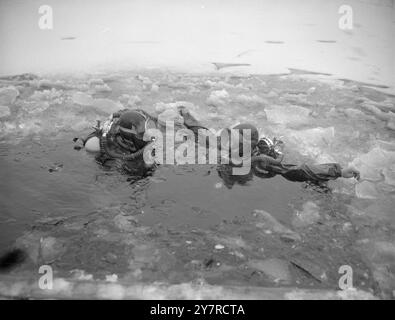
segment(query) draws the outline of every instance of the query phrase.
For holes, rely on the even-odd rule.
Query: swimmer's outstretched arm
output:
[[[200,128],[207,129],[206,127],[201,124],[198,120],[194,118],[187,108],[183,106],[179,106],[178,109],[179,114],[184,118],[184,124],[187,128],[192,130],[193,132],[195,128],[196,130]]]
[[[360,174],[358,170],[353,167],[349,167],[344,169],[337,163],[331,163],[315,165],[305,164],[300,165],[286,164],[281,163],[280,161],[265,155],[261,155],[252,157],[252,168],[258,173],[273,172],[277,174],[280,174],[287,179],[293,181],[298,181],[325,182],[329,180],[334,180],[340,177],[360,179]]]

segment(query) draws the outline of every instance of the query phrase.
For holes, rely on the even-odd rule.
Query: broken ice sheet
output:
[[[321,162],[340,162],[344,166],[353,161],[360,161],[357,166],[368,179],[355,189],[362,200],[354,195],[355,180],[340,179],[335,182],[347,181],[340,186],[353,192],[342,193],[339,203],[350,201],[361,213],[352,215],[353,220],[363,220],[358,226],[374,226],[363,231],[367,238],[392,232],[391,224],[385,223],[386,232],[378,222],[382,217],[393,220],[391,190],[383,187],[393,185],[393,154],[395,150],[390,133],[380,121],[364,121],[374,117],[354,103],[356,91],[345,89],[341,82],[335,86],[329,82],[313,80],[305,82],[295,78],[243,76],[195,76],[176,74],[156,75],[147,73],[136,79],[133,75],[113,76],[111,99],[97,100],[94,91],[95,86],[103,86],[106,82],[96,75],[77,79],[62,79],[56,87],[57,80],[45,81],[37,80],[34,84],[14,87],[20,94],[7,97],[12,105],[4,105],[11,114],[0,119],[0,129],[10,133],[42,135],[70,130],[73,135],[77,131],[88,132],[97,119],[123,106],[133,108],[141,106],[154,114],[166,111],[172,116],[176,116],[176,104],[183,104],[203,119],[202,123],[216,129],[232,125],[239,121],[251,122],[262,128],[268,136],[283,136],[287,147],[297,156],[287,158],[292,162],[300,159]],[[263,206],[259,202],[252,208],[265,208],[267,215],[251,218],[248,210],[245,214],[253,220],[250,225],[241,219],[231,227],[220,230],[225,234],[189,233],[182,237],[149,228],[143,229],[143,219],[138,216],[134,219],[117,211],[110,211],[98,222],[75,220],[47,224],[19,241],[31,257],[36,259],[40,250],[40,238],[46,239],[43,246],[47,259],[77,268],[70,259],[75,255],[71,233],[84,238],[91,246],[77,256],[87,266],[92,265],[109,267],[99,277],[92,270],[84,269],[96,279],[113,281],[118,276],[118,283],[123,284],[123,273],[127,272],[131,279],[142,281],[149,287],[151,279],[177,281],[187,288],[187,281],[198,277],[189,269],[175,272],[170,270],[184,265],[181,259],[205,261],[214,253],[219,256],[205,272],[209,274],[213,270],[217,282],[234,281],[244,286],[246,274],[238,267],[252,260],[262,270],[277,270],[288,259],[275,255],[283,250],[290,254],[299,246],[312,244],[315,240],[306,230],[312,228],[317,236],[326,238],[329,251],[343,240],[328,223],[339,226],[340,234],[353,234],[348,223],[335,217],[315,223],[320,211],[305,210],[300,206],[309,201],[319,204],[324,219],[325,206],[316,199],[324,197],[306,189],[296,207],[306,214],[302,220],[308,227],[301,235],[290,229],[290,221],[278,216],[275,208]],[[137,190],[126,188],[118,178],[105,171],[105,178],[93,180],[96,175],[101,177],[102,171],[81,153],[73,152],[67,169],[78,174],[78,178],[65,181],[67,187],[82,195],[82,199],[69,203],[66,212],[63,204],[53,208],[54,214],[66,215],[70,212],[83,215],[96,210],[98,206],[123,203],[135,211],[137,205],[130,198]],[[294,263],[319,279],[329,272],[318,262],[326,260],[321,256],[308,264],[305,256]],[[208,189],[221,195],[234,195],[224,188],[215,189],[218,177],[207,184]],[[59,245],[73,248],[73,254],[66,257],[51,250]],[[109,287],[108,295],[124,297],[126,287]],[[48,160],[46,152],[41,159],[31,159],[28,154],[24,160],[42,161],[36,166],[55,163],[59,158]],[[32,167],[20,167],[18,173],[34,178]],[[322,117],[332,106],[336,109],[345,108],[344,112],[336,111],[336,117]],[[55,180],[64,174],[47,174],[43,175]],[[284,259],[283,263],[266,263],[268,259]],[[67,146],[72,139],[68,137],[58,143]],[[50,192],[40,191],[51,196],[57,195],[54,187]],[[254,179],[254,184],[241,190],[250,190],[259,183]],[[381,272],[382,285],[389,273]],[[269,109],[269,118],[276,121],[265,121],[267,114],[264,109]],[[304,92],[303,99],[297,98],[297,92]],[[249,112],[240,112],[243,106],[248,106]],[[217,243],[226,248],[215,251]],[[56,101],[64,99],[64,105],[56,105]],[[125,265],[126,271],[122,269],[122,259],[126,260]],[[186,231],[174,228],[174,234]],[[226,267],[216,269],[216,262]],[[272,179],[265,182],[275,185],[276,181]],[[382,197],[388,202],[383,209]],[[107,295],[104,289],[100,293],[100,297]],[[16,135],[11,134],[10,138],[13,143]],[[135,234],[141,234],[143,239],[137,239]],[[111,250],[104,245],[110,241]],[[318,248],[308,247],[316,253]],[[388,239],[378,239],[385,242],[392,242]],[[117,196],[126,192],[125,198]],[[89,186],[80,185],[81,180]],[[378,199],[369,198],[378,194]],[[290,110],[299,111],[291,115]],[[202,251],[202,257],[195,257]],[[143,209],[137,211],[144,215]]]
[[[309,202],[304,203],[301,211],[296,211],[295,216],[292,222],[295,227],[305,227],[311,224],[315,223],[320,219],[319,208],[317,204],[311,201],[307,201]]]
[[[382,174],[382,170],[386,168],[390,168],[395,162],[395,151],[388,151],[379,146],[375,147],[368,152],[360,155],[350,163],[360,170],[361,174],[361,178],[365,180],[375,181],[379,181],[383,179]]]
[[[306,123],[310,120],[310,116],[311,110],[307,108],[302,107],[293,105],[284,106],[278,105],[274,105],[276,106],[271,106],[265,109],[268,121],[278,124],[283,124],[283,125],[287,124],[293,126]]]
[[[289,239],[294,241],[301,240],[301,236],[297,233],[291,230],[285,226],[283,225],[278,221],[269,213],[263,210],[254,210],[253,215],[257,220],[258,221],[256,225],[259,228],[264,230],[265,231],[269,230],[270,232],[274,232],[280,234],[281,236],[285,236]]]
[[[8,86],[10,87],[6,87],[0,88],[0,105],[4,105],[8,106],[14,103],[16,99],[19,95],[19,91],[13,86]]]
[[[0,106],[0,118],[7,117],[11,114],[11,112],[8,106]]]
[[[375,199],[379,197],[379,194],[376,188],[374,183],[367,181],[363,181],[355,185],[355,192],[358,198],[367,199]]]
[[[263,260],[248,260],[248,266],[252,268],[262,272],[273,281],[276,283],[280,282],[283,283],[287,283],[291,282],[292,278],[289,269],[289,262],[281,259],[275,258],[271,258]]]

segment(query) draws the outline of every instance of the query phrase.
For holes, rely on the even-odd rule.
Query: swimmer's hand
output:
[[[178,106],[177,109],[178,113],[182,116],[184,120],[184,124],[187,128],[194,127],[198,127],[205,128],[205,127],[201,125],[199,121],[195,118],[185,106]]]
[[[341,170],[341,176],[344,178],[353,178],[353,176],[356,180],[360,180],[360,173],[355,167],[351,166],[347,168]]]

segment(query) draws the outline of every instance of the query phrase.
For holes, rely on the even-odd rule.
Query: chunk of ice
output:
[[[379,197],[379,195],[377,191],[374,183],[367,181],[362,181],[362,182],[356,185],[355,190],[356,195],[358,198],[367,199],[375,199]]]
[[[0,88],[0,105],[10,105],[14,103],[16,99],[19,95],[19,91],[13,86],[9,86],[9,87]]]
[[[88,83],[90,86],[95,85],[103,85],[104,83],[104,81],[102,79],[98,78],[92,78],[94,79],[90,79],[88,82]]]
[[[300,235],[283,225],[279,222],[269,213],[263,210],[254,210],[253,212],[254,218],[255,216],[258,220],[257,227],[262,228],[268,230],[272,230],[273,232],[288,236],[291,240],[291,238],[295,240],[301,240],[301,239]]]
[[[388,151],[383,149],[379,146],[380,147],[375,147],[367,153],[361,155],[353,160],[351,164],[355,166],[361,173],[361,177],[364,179],[374,181],[378,181],[382,180],[382,170],[391,166],[395,161],[395,151]]]
[[[334,139],[335,135],[335,128],[333,127],[321,128],[323,127],[316,127],[316,128],[301,130],[295,130],[289,129],[285,131],[285,135],[288,141],[297,146],[298,151],[302,154],[313,158],[317,158],[321,156],[325,148],[329,147]]]
[[[110,87],[106,84],[99,84],[94,86],[94,90],[96,93],[105,92],[110,92],[112,91],[111,87]]]
[[[254,107],[264,106],[268,104],[267,100],[264,99],[256,95],[252,95],[240,94],[235,99],[235,101],[243,105],[243,106]]]
[[[227,100],[229,97],[229,93],[224,89],[220,90],[212,91],[206,101],[207,104],[210,105],[217,107],[219,107],[224,106],[227,101]]]
[[[159,114],[158,119],[159,122],[164,125],[167,122],[165,121],[170,121],[174,122],[175,125],[183,125],[184,123],[184,118],[174,109],[166,109],[166,110]]]
[[[77,92],[73,94],[72,99],[74,103],[84,106],[92,106],[93,104],[94,99],[88,94],[81,92]]]
[[[94,99],[92,105],[97,109],[108,114],[111,114],[116,112],[122,109],[124,109],[124,107],[120,102],[116,102],[110,99],[102,98],[104,99]]]
[[[292,105],[288,106],[283,106],[277,105],[279,106],[274,106],[265,109],[268,121],[278,124],[289,124],[296,125],[305,123],[310,120],[309,114],[310,116],[311,111],[310,109],[302,107]]]
[[[134,96],[130,96],[130,98],[128,100],[127,105],[131,107],[135,107],[141,105],[141,101],[142,102],[140,97],[136,95],[132,95]]]
[[[395,164],[394,164],[389,167],[390,168],[386,168],[383,170],[383,174],[385,178],[385,183],[389,184],[390,185],[395,186]]]
[[[10,110],[8,106],[0,106],[0,118],[6,117],[10,115]]]
[[[319,208],[316,203],[312,202],[313,201],[309,201],[305,203],[304,202],[302,211],[297,211],[295,216],[292,222],[295,227],[303,227],[307,226],[316,222],[320,219]]]
[[[248,263],[249,267],[258,270],[262,272],[272,280],[275,282],[291,282],[291,274],[289,270],[289,264],[287,261],[275,258],[269,258],[271,259],[259,260],[250,260]]]

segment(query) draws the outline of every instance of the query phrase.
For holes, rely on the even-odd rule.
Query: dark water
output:
[[[65,216],[82,215],[119,201],[124,197],[128,197],[128,190],[114,186],[112,192],[104,187],[101,181],[106,172],[100,169],[90,154],[74,151],[71,137],[58,141],[45,140],[37,141],[26,141],[15,147],[9,148],[8,154],[3,154],[1,158],[2,164],[1,168],[0,199],[1,222],[0,227],[1,240],[0,245],[2,249],[8,245],[24,230],[28,229],[30,224],[39,218],[63,215]],[[118,186],[123,185],[120,180]]]
[[[200,166],[174,167],[162,167],[155,174],[164,180],[151,185],[147,197],[147,204],[143,209],[144,213],[139,220],[148,224],[159,223],[166,225],[184,225],[195,226],[199,228],[208,228],[217,224],[224,220],[229,220],[249,216],[253,209],[263,209],[269,212],[275,212],[277,220],[289,224],[292,213],[292,204],[297,202],[302,197],[303,191],[300,184],[287,181],[280,176],[269,179],[262,179],[255,177],[243,185],[236,184],[230,189],[225,186],[214,167],[199,165]]]
[[[305,287],[336,288],[338,279],[337,266],[347,263],[354,264],[357,284],[367,288],[373,284],[364,278],[368,269],[353,246],[346,245],[352,241],[344,229],[344,206],[336,194],[324,194],[298,183],[285,180],[280,176],[269,179],[240,179],[231,187],[230,180],[223,181],[214,165],[161,166],[151,175],[136,181],[118,170],[105,168],[95,162],[94,155],[74,150],[71,134],[55,139],[25,140],[14,146],[3,145],[1,154],[0,211],[0,255],[6,253],[18,243],[22,245],[23,254],[33,258],[42,238],[56,243],[46,256],[53,254],[56,258],[48,260],[56,271],[64,277],[69,277],[71,270],[80,269],[93,273],[96,279],[115,272],[124,281],[169,281],[173,283],[188,282],[203,276],[209,284],[228,284],[273,286],[272,279],[254,271],[256,259],[279,258],[286,262],[291,276],[281,284]],[[252,214],[254,209],[266,210],[281,224],[292,229],[296,211],[309,200],[319,203],[322,221],[308,228],[297,229],[303,241],[290,240],[270,231],[261,228]],[[29,259],[19,265],[21,269],[32,273],[37,267],[34,260]],[[225,250],[214,250],[217,243],[225,245]],[[324,272],[328,278],[321,283],[321,276]],[[59,221],[60,224],[43,222],[43,220]]]
[[[302,184],[290,182],[280,177],[262,179],[255,177],[244,185],[235,184],[232,188],[227,188],[219,176],[215,166],[210,165],[160,166],[153,175],[144,179],[145,183],[136,185],[128,181],[128,177],[115,170],[109,171],[95,162],[94,157],[83,150],[79,151],[73,150],[72,136],[68,136],[58,140],[45,139],[25,141],[16,146],[3,146],[1,158],[0,203],[0,251],[7,248],[38,219],[46,217],[86,215],[99,209],[117,207],[125,211],[138,210],[140,224],[151,226],[158,224],[174,227],[186,226],[200,228],[210,228],[225,220],[249,216],[254,209],[264,209],[271,213],[281,222],[289,225],[294,205],[299,203],[311,193],[302,188]],[[136,198],[136,192],[144,195]]]

